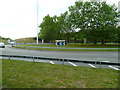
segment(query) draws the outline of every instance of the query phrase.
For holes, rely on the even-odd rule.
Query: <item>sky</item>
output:
[[[78,1],[76,0],[38,0],[38,19],[37,18],[37,0],[0,0],[0,36],[13,39],[13,40],[16,39],[28,37],[36,37],[37,35],[37,27],[42,21],[44,16],[48,15],[49,14],[51,16],[57,15],[58,16],[66,11],[67,11],[69,6],[74,5],[75,1]],[[118,1],[120,1],[120,0],[111,0],[107,0],[107,3],[112,4],[114,3],[117,6]],[[38,24],[37,25],[37,20],[38,20]]]

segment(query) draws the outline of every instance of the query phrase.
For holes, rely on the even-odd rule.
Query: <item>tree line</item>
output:
[[[120,13],[115,5],[110,5],[105,2],[84,2],[76,1],[75,4],[69,7],[68,6],[68,11],[65,12],[58,16],[55,15],[51,17],[49,14],[43,18],[43,20],[41,24],[39,25],[40,29],[39,38],[50,41],[58,39],[65,39],[69,44],[70,40],[72,40],[76,43],[79,42],[83,42],[83,39],[87,39],[87,42],[91,42],[95,44],[97,44],[97,42],[101,42],[101,44],[105,44],[107,42],[120,42],[119,40],[120,30],[120,26],[117,26],[117,22],[119,21]]]

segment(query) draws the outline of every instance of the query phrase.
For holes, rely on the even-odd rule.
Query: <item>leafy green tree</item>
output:
[[[66,10],[66,12],[60,15],[60,17],[58,17],[58,23],[60,27],[60,31],[63,38],[66,39],[66,40],[69,44],[69,40],[73,37],[74,37],[74,33],[76,31],[72,28],[72,24],[70,22],[68,12]]]
[[[120,43],[120,35],[119,37],[120,33],[120,27],[119,25],[116,29],[116,31],[114,35],[115,35],[115,38],[113,38],[113,41]]]
[[[66,12],[62,14],[59,16],[60,17],[56,16],[51,17],[48,15],[43,18],[43,22],[41,23],[39,27],[40,27],[39,39],[40,38],[47,40],[63,39],[67,38],[68,40],[71,36],[72,30],[71,32],[70,26],[67,20],[67,14],[69,13]]]
[[[118,37],[117,32],[120,30],[116,29],[118,18],[120,15],[120,13],[117,12],[117,7],[116,9],[115,5],[109,5],[105,2],[96,2],[96,0],[91,0],[91,2],[81,2],[79,1],[75,2],[75,5],[69,7],[69,11],[67,11],[59,16],[55,16],[51,17],[48,15],[43,18],[43,22],[40,25],[40,35],[39,33],[40,38],[48,40],[62,39],[66,39],[69,43],[69,40],[74,38],[76,43],[78,37],[79,40],[80,39],[87,38],[90,42],[94,42],[96,44],[97,42],[101,42],[101,44],[103,44],[107,41],[111,41]]]
[[[79,28],[79,32],[81,32],[80,30],[84,31],[84,33],[83,37],[88,39],[96,44],[97,41],[101,41],[101,42],[103,45],[106,40],[111,40],[109,39],[114,38],[114,35],[111,34],[114,34],[114,29],[116,28],[117,18],[118,13],[117,12],[117,7],[116,9],[115,5],[109,5],[105,2],[99,3],[101,2],[81,2],[77,1],[76,3],[75,1],[75,5],[69,7],[69,12],[70,20],[72,21],[70,21],[76,29]]]
[[[39,37],[46,40],[54,40],[58,37],[57,36],[56,23],[54,22],[54,18],[49,16],[48,14],[47,17],[46,15],[43,19],[43,22],[41,23],[39,27],[40,27],[40,30]]]
[[[71,24],[68,19],[68,12],[66,11],[67,12],[63,13],[59,16],[58,17],[56,16],[52,17],[54,18],[55,27],[57,32],[57,36],[56,39],[66,39],[69,43],[69,39],[72,37],[73,37],[74,34],[73,33],[74,29],[71,28]]]

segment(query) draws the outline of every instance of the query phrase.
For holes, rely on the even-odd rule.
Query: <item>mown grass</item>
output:
[[[0,58],[0,90],[2,87],[2,60]]]
[[[36,42],[34,38],[32,37],[28,37],[26,38],[22,38],[14,40],[18,43],[35,43]]]
[[[83,44],[77,43],[75,44],[69,44],[61,46],[56,46],[55,44],[51,44],[50,45],[48,44],[33,45],[20,45],[23,46],[32,46],[45,47],[68,47],[71,48],[69,47],[74,48],[118,48],[120,45],[116,44],[117,45],[113,44],[108,44],[104,45],[98,44],[94,45],[96,44]]]
[[[25,61],[7,60],[2,60],[2,66],[3,70],[2,74],[3,76],[2,80],[3,82],[2,84],[3,88],[118,88],[118,75],[119,71],[114,70],[110,69],[101,69],[95,68],[97,69],[85,67],[77,67],[65,65],[54,65],[45,63],[29,62]]]
[[[93,45],[95,44],[83,44],[77,43],[75,44],[69,44],[61,46],[57,46],[54,44],[47,44],[43,45],[45,44],[35,45],[19,45],[22,46],[31,46],[40,47],[38,48],[26,47],[15,47],[18,48],[26,49],[37,50],[43,50],[56,51],[119,51],[119,49],[71,49],[74,48],[119,48],[120,45],[114,44],[101,45],[99,44]],[[57,49],[53,48],[40,48],[41,47],[56,47],[60,48],[58,47],[65,48],[72,48],[70,49],[59,49],[55,48]]]

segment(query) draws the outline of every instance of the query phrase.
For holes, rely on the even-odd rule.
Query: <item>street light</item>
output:
[[[120,13],[120,0],[118,3],[118,10]],[[118,20],[119,20],[117,24],[118,24],[119,27],[120,25],[120,17],[119,15]]]
[[[38,0],[37,1],[37,36],[36,43],[38,43]]]

